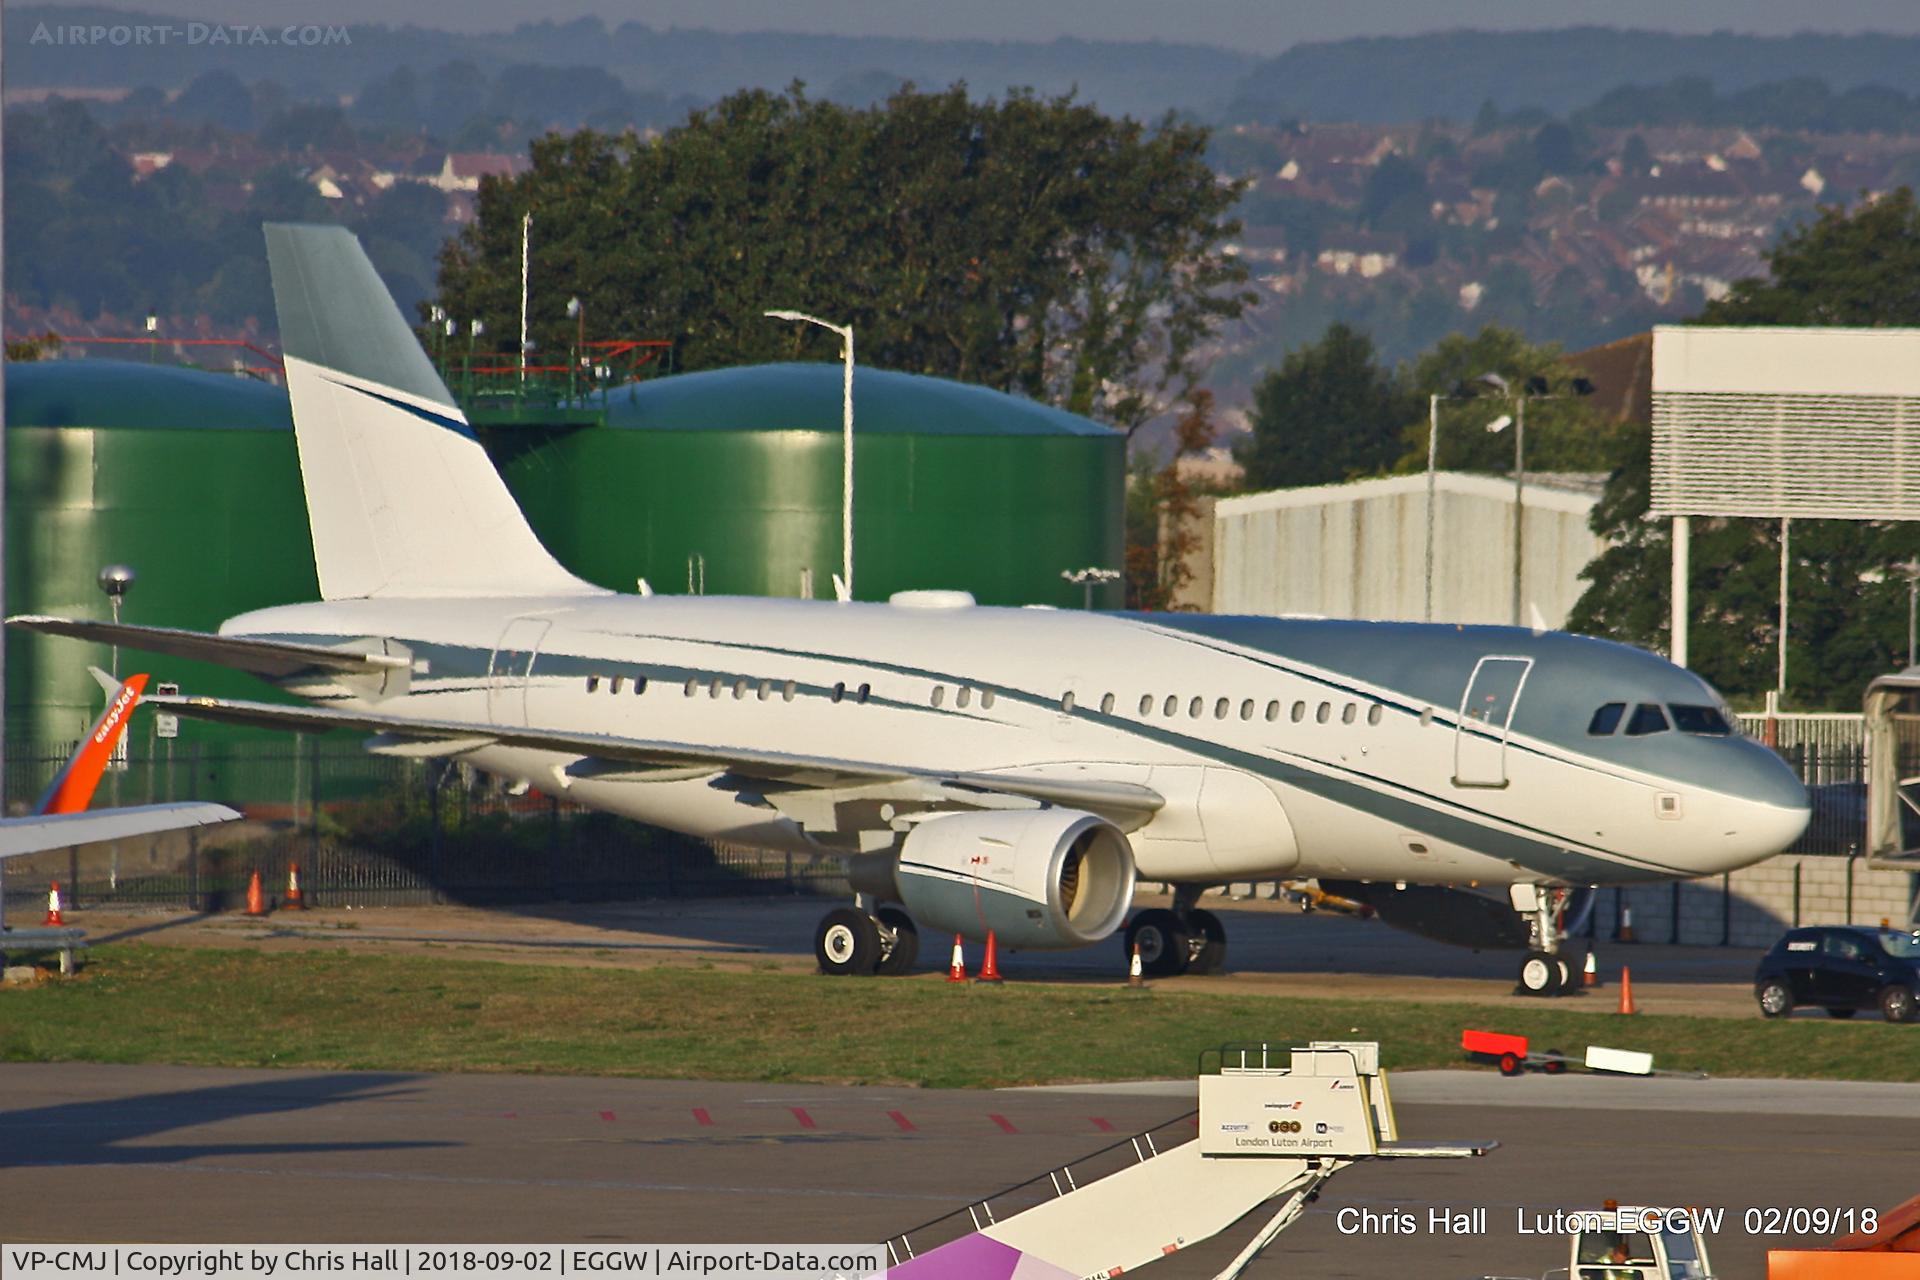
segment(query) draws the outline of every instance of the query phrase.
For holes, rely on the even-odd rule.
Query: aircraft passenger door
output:
[[[1478,659],[1462,700],[1456,733],[1454,785],[1466,787],[1503,787],[1507,785],[1506,749],[1512,718],[1532,664],[1531,658],[1491,655]]]
[[[526,692],[538,648],[551,624],[546,618],[521,617],[511,620],[501,634],[490,662],[487,687],[488,719],[493,724],[523,726],[527,724]]]

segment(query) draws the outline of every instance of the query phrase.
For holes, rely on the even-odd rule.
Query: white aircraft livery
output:
[[[1090,946],[1122,929],[1152,975],[1217,969],[1226,949],[1219,919],[1196,905],[1205,887],[1246,880],[1315,881],[1331,900],[1368,904],[1386,920],[1471,944],[1522,946],[1521,985],[1544,994],[1569,985],[1560,945],[1569,914],[1591,887],[1719,874],[1784,850],[1808,822],[1807,793],[1779,756],[1734,732],[1723,702],[1700,678],[1649,653],[1599,640],[1527,629],[978,607],[964,592],[911,591],[883,603],[616,595],[573,577],[541,546],[355,239],[341,228],[273,225],[265,229],[322,600],[235,616],[216,634],[29,616],[12,625],[250,670],[308,701],[308,707],[184,696],[148,700],[195,717],[297,730],[359,729],[372,752],[451,760],[694,837],[845,856],[857,898],[821,921],[815,951],[827,973],[901,973],[913,963],[920,928],[1033,949]],[[1132,912],[1137,879],[1174,885],[1173,908]]]

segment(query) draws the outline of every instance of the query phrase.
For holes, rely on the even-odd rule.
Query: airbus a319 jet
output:
[[[1287,877],[1375,907],[1385,919],[1475,945],[1522,947],[1521,986],[1545,994],[1570,985],[1561,947],[1564,914],[1591,887],[1719,874],[1784,850],[1808,821],[1807,793],[1780,757],[1735,732],[1720,697],[1698,677],[1650,653],[1595,639],[1515,628],[978,607],[963,592],[908,591],[884,603],[615,594],[574,577],[542,547],[356,240],[342,228],[269,225],[266,236],[322,600],[229,618],[217,635],[71,619],[16,617],[11,625],[238,667],[307,700],[306,707],[191,696],[149,700],[191,716],[292,730],[358,729],[372,752],[460,761],[590,806],[707,839],[844,856],[857,897],[823,918],[814,943],[829,974],[902,973],[914,963],[918,930],[985,936],[1015,950],[1088,947],[1125,928],[1151,975],[1206,970],[1224,960],[1225,931],[1197,899],[1210,885]],[[1132,910],[1137,881],[1174,885],[1172,909]]]

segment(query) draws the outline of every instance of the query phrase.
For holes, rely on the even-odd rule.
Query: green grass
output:
[[[351,1069],[568,1073],[738,1080],[892,1083],[955,1087],[1188,1076],[1201,1049],[1233,1040],[1378,1039],[1390,1068],[1458,1066],[1458,1032],[1468,1026],[1525,1034],[1537,1045],[1579,1054],[1588,1042],[1654,1052],[1658,1066],[1727,1075],[1920,1081],[1920,1029],[1882,1023],[1600,1015],[1477,1005],[1158,993],[1062,984],[954,987],[935,981],[835,980],[809,975],[677,967],[629,971],[307,951],[281,954],[125,944],[96,949],[78,980],[0,990],[0,1059]]]

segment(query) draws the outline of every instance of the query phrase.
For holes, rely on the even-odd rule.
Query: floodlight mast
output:
[[[854,335],[852,325],[840,325],[795,310],[769,310],[762,313],[768,318],[811,324],[837,334],[843,341],[843,488],[842,515],[842,568],[841,577],[846,599],[852,600],[854,586],[853,569],[854,422],[853,411]]]

